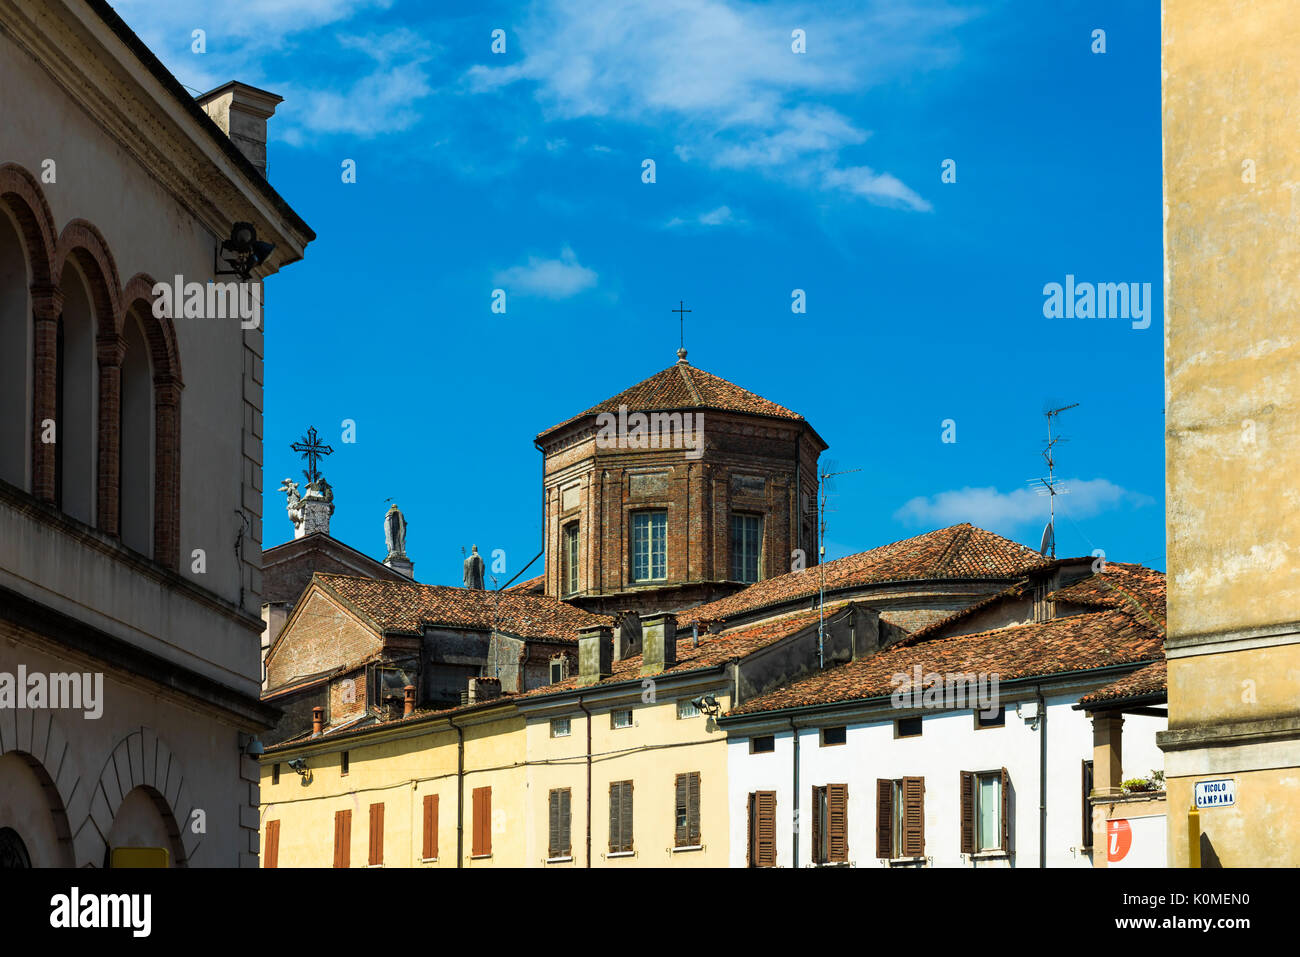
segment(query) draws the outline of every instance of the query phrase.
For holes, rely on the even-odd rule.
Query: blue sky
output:
[[[267,283],[266,544],[292,536],[276,486],[302,467],[289,446],[312,424],[337,450],[323,468],[336,492],[335,537],[382,559],[382,517],[391,497],[409,518],[408,550],[421,581],[459,583],[461,548],[505,549],[505,583],[540,549],[540,460],[535,433],[672,364],[678,344],[677,300],[687,301],[690,362],[804,414],[831,446],[822,464],[862,471],[837,480],[827,539],[831,558],[966,520],[1037,547],[1048,506],[1026,483],[1043,472],[1044,410],[1079,401],[1062,419],[1057,551],[1164,567],[1163,343],[1159,90],[1159,4],[1144,2],[880,2],[798,4],[665,0],[451,4],[282,0],[242,5],[128,0],[117,10],[186,85],[202,91],[236,78],[286,97],[271,123],[270,180],[318,233],[305,258]],[[1081,282],[1150,283],[1154,302],[1149,329],[1118,319],[1045,319],[1043,287],[1070,274]],[[491,313],[492,289],[507,289],[507,314]],[[791,313],[792,290],[806,291],[807,314]],[[340,442],[343,419],[357,422],[355,445]],[[192,53],[192,30],[206,30],[206,53]],[[940,182],[944,160],[956,160],[956,183]],[[806,53],[791,52],[793,29],[805,30]],[[493,30],[505,30],[506,53],[491,53]],[[356,160],[356,183],[341,181],[345,159]],[[641,182],[644,159],[655,160],[656,182]],[[941,441],[946,419],[956,422],[956,442]],[[1105,30],[1105,53],[1092,53],[1096,29]]]

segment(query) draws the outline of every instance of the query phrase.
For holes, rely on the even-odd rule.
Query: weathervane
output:
[[[302,440],[291,445],[291,450],[302,453],[302,457],[308,460],[308,467],[303,473],[310,484],[319,481],[318,459],[331,454],[334,450],[329,446],[321,443],[314,427],[309,427],[305,436]]]
[[[689,314],[692,310],[684,308],[684,301],[679,300],[679,308],[670,311],[679,314],[679,346],[684,349],[684,314]]]

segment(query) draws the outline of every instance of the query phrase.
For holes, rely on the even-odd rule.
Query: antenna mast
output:
[[[819,596],[818,600],[819,618],[818,640],[819,668],[824,668],[824,568],[825,548],[824,544],[826,525],[825,515],[828,491],[827,480],[835,476],[860,472],[862,468],[834,472],[824,472],[819,475],[818,557],[819,577]]]
[[[1068,494],[1068,489],[1059,486],[1054,474],[1054,448],[1057,443],[1067,440],[1059,436],[1053,437],[1053,418],[1063,412],[1078,406],[1078,402],[1047,411],[1045,415],[1047,420],[1047,444],[1041,453],[1048,467],[1048,477],[1029,480],[1031,485],[1042,485],[1039,493],[1049,496],[1049,523],[1044,533],[1041,553],[1054,560],[1056,556],[1055,529],[1055,497],[1060,494]]]

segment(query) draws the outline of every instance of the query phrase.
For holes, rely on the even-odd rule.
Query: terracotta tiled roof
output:
[[[541,595],[544,591],[544,573],[529,579],[519,582],[508,587],[503,591],[514,592],[527,592]]]
[[[515,591],[483,591],[458,587],[427,585],[410,582],[393,582],[316,573],[312,580],[329,590],[383,632],[419,633],[425,625],[486,629],[492,628],[495,605],[497,628],[524,638],[576,641],[578,629],[591,624],[612,625],[612,617],[592,614],[551,597]]]
[[[1148,695],[1162,695],[1167,693],[1167,662],[1163,658],[1147,665],[1081,698],[1080,705],[1087,705],[1122,699]]]
[[[924,579],[1016,579],[1029,570],[1049,563],[1036,551],[973,525],[963,523],[828,562],[824,566],[826,590],[893,581]],[[678,622],[688,624],[701,618],[728,618],[762,608],[817,594],[820,572],[814,567],[758,582],[733,595],[679,613]]]
[[[1000,682],[1163,658],[1163,633],[1127,611],[1107,610],[1035,623],[1012,626],[976,634],[932,639],[913,646],[895,646],[795,682],[745,702],[730,714],[744,714],[885,696],[899,690],[894,674],[911,674],[917,664],[926,673],[998,673]]]
[[[700,634],[698,647],[694,646],[690,628],[686,630],[684,638],[679,628],[676,665],[654,675],[672,675],[715,666],[737,660],[816,623],[819,616],[817,611],[802,612],[769,619],[757,624],[726,630],[718,634]],[[636,655],[614,663],[611,676],[593,686],[641,679],[642,656]],[[525,698],[579,688],[578,676],[572,676],[564,681],[543,686],[520,696]],[[848,604],[840,603],[834,606],[827,604],[826,615],[828,619]]]
[[[679,362],[612,397],[540,433],[538,439],[586,416],[607,412],[617,413],[621,405],[630,411],[653,411],[709,409],[746,413],[803,422],[803,416],[717,376],[683,362]]]
[[[378,729],[405,726],[419,721],[430,720],[466,712],[482,710],[493,705],[505,703],[519,696],[511,693],[503,693],[496,698],[486,702],[478,702],[441,708],[417,708],[410,714],[391,717],[382,716],[372,711],[361,712],[334,724],[326,724],[319,735],[314,735],[309,728],[292,737],[265,748],[266,753],[293,749],[343,735]]]
[[[1050,597],[1054,600],[1089,606],[1112,608],[1132,608],[1151,615],[1163,627],[1166,622],[1166,578],[1164,573],[1135,564],[1107,562],[1100,572],[1053,592]]]

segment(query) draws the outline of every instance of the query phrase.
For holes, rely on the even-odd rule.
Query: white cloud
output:
[[[992,529],[1016,527],[1032,524],[1045,524],[1048,511],[1046,500],[1030,487],[1003,493],[993,487],[979,488],[966,487],[911,499],[893,514],[896,519],[919,525],[948,525],[965,522]],[[1067,498],[1058,498],[1057,512],[1074,518],[1086,518],[1127,504],[1136,507],[1152,504],[1152,497],[1127,490],[1105,479],[1064,481],[1062,485],[1068,490]]]
[[[496,273],[494,277],[495,284],[511,294],[535,295],[551,299],[561,299],[568,298],[595,286],[599,275],[593,270],[581,265],[572,249],[566,246],[561,251],[560,258],[548,260],[530,256],[526,265],[517,265]]]
[[[841,192],[886,205],[925,211],[930,205],[895,176],[846,162],[842,152],[862,145],[871,134],[823,99],[859,92],[887,79],[951,61],[951,29],[971,16],[942,0],[877,0],[855,4],[830,4],[812,11],[787,4],[741,5],[730,0],[608,0],[596,7],[583,0],[538,0],[516,31],[524,59],[503,67],[477,65],[466,73],[467,89],[484,94],[521,82],[529,84],[547,117],[560,120],[612,117],[621,121],[662,128],[670,124],[681,140],[674,149],[681,160],[698,158],[713,168],[754,171],[809,188]],[[796,26],[807,32],[808,53],[791,52],[791,29]]]
[[[738,225],[743,224],[743,220],[737,218],[728,206],[723,205],[689,218],[674,217],[665,224],[665,228],[671,229],[686,226],[694,226],[715,227],[727,225]]]

